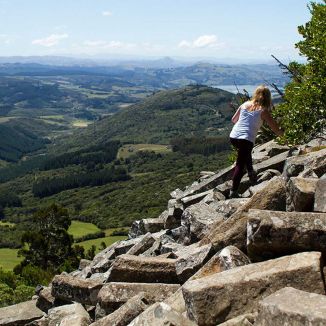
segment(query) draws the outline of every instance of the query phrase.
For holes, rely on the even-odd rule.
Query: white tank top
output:
[[[240,108],[240,115],[238,120],[234,126],[230,134],[230,138],[241,139],[245,139],[254,143],[257,134],[262,124],[262,119],[261,117],[262,109],[251,111],[247,110],[243,104]]]

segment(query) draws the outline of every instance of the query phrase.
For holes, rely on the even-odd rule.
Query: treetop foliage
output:
[[[303,39],[296,44],[296,48],[299,50],[301,55],[307,58],[307,64],[301,64],[294,62],[290,63],[289,67],[292,72],[292,80],[285,89],[284,102],[274,111],[274,115],[281,118],[281,124],[285,131],[283,140],[291,144],[296,144],[305,142],[324,130],[326,118],[325,112],[326,102],[326,44],[325,40],[326,30],[326,11],[325,0],[321,3],[313,2],[308,6],[312,16],[310,21],[303,25],[298,27],[298,30]]]

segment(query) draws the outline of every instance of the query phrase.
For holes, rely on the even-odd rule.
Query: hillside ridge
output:
[[[251,185],[248,178],[244,177],[240,186],[242,198],[226,199],[231,183],[232,165],[216,172],[202,171],[200,178],[184,189],[176,189],[171,192],[167,207],[157,218],[135,221],[130,229],[129,239],[115,243],[96,255],[93,261],[81,260],[79,269],[69,274],[65,273],[55,276],[49,286],[38,288],[36,297],[31,301],[0,309],[0,325],[29,322],[33,325],[63,324],[69,320],[71,325],[128,325],[132,326],[173,324],[189,326],[228,325],[268,325],[271,319],[275,326],[310,321],[326,323],[323,303],[325,299],[324,266],[321,258],[326,252],[326,197],[326,144],[324,138],[317,138],[305,145],[294,148],[279,145],[272,141],[256,146],[253,151],[254,167],[258,174],[258,184]],[[311,301],[318,305],[317,311]],[[20,308],[20,315],[15,314]]]

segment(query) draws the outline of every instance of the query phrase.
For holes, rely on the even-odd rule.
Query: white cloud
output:
[[[203,35],[192,41],[183,40],[179,43],[178,47],[183,48],[199,49],[202,48],[215,48],[224,46],[224,44],[218,41],[218,39],[216,35],[212,34],[213,35]]]
[[[36,39],[32,41],[33,46],[34,45],[38,45],[46,47],[52,47],[56,45],[62,40],[68,38],[68,34],[64,33],[65,34],[52,34],[49,36],[45,38],[41,39]]]
[[[126,43],[119,41],[108,41],[100,40],[96,40],[94,41],[85,41],[84,44],[85,46],[98,50],[105,50],[124,49],[131,49],[137,46],[133,43]]]
[[[103,11],[102,14],[103,16],[107,16],[108,17],[113,15],[111,11]]]

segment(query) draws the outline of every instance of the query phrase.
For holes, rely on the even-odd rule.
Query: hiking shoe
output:
[[[237,192],[239,191],[234,191],[230,190],[229,197],[229,199],[234,198],[241,198],[241,195]]]

